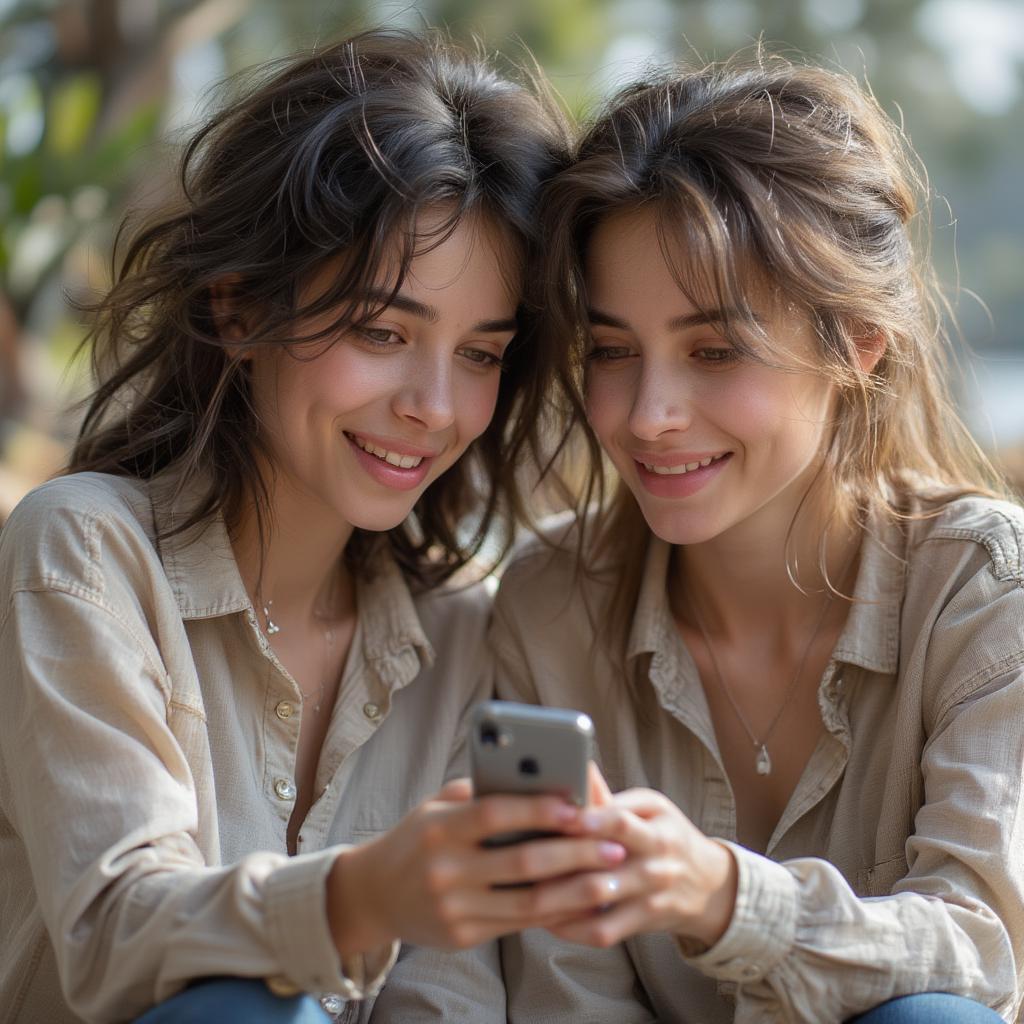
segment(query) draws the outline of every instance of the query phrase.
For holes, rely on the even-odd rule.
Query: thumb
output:
[[[470,800],[473,796],[472,781],[468,778],[457,778],[447,782],[438,793],[437,799],[444,801],[463,802]]]
[[[594,761],[589,761],[588,766],[588,802],[591,806],[598,807],[606,806],[612,802],[613,795],[605,779]]]

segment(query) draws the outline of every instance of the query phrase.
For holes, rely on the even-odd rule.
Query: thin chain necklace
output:
[[[314,715],[319,714],[322,708],[326,687],[326,675],[322,671],[321,680],[315,695],[309,694],[296,682],[305,702],[311,702]],[[268,637],[281,633],[283,629],[271,618],[271,609],[274,601],[270,598],[262,607],[265,624],[264,633]],[[335,631],[333,626],[327,625],[323,630],[327,651],[327,660],[329,665],[334,654]]]
[[[810,651],[823,623],[832,600],[831,593],[823,604],[814,629],[804,650],[797,669],[786,690],[783,700],[763,735],[758,739],[727,685],[717,660],[703,620],[692,597],[688,602],[706,648],[720,687],[748,736],[756,752],[755,767],[757,774],[767,776],[772,772],[772,761],[767,748],[767,744],[793,697],[807,661]]]

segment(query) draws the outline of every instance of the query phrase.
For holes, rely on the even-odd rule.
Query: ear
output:
[[[854,335],[853,341],[856,349],[858,366],[866,374],[872,373],[884,354],[887,346],[887,339],[881,328],[873,327],[869,328],[860,328]]]
[[[250,325],[248,321],[249,310],[242,294],[241,287],[242,277],[237,274],[229,274],[221,277],[210,286],[209,291],[210,310],[216,332],[223,341],[229,344],[242,345],[250,333]]]

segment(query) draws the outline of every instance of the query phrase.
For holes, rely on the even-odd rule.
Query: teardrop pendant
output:
[[[765,745],[761,744],[759,748],[755,764],[756,768],[756,772],[760,775],[770,775],[772,768],[772,763],[769,754]]]
[[[271,636],[280,632],[280,628],[271,618],[270,609],[274,601],[270,600],[263,607],[263,611],[266,625],[265,632],[267,636]]]

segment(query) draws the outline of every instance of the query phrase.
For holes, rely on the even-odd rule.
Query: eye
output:
[[[740,357],[739,352],[732,346],[715,345],[717,346],[703,346],[694,350],[693,355],[707,364],[725,365],[737,361]]]
[[[483,348],[468,347],[460,350],[462,356],[476,367],[483,369],[504,368],[505,364],[502,356]]]
[[[586,358],[589,362],[604,363],[619,361],[627,358],[633,354],[628,346],[618,345],[593,345],[587,353]]]
[[[354,333],[362,340],[369,343],[371,347],[383,348],[401,343],[403,339],[397,332],[390,328],[368,325],[353,328]]]

